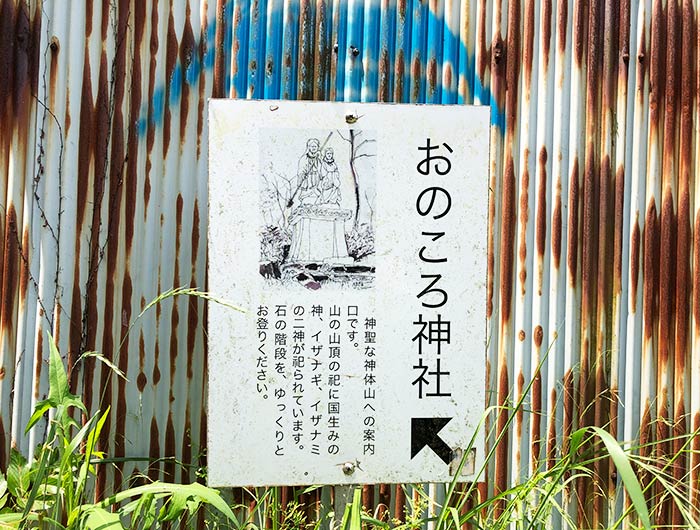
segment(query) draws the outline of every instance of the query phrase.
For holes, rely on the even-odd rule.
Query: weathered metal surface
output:
[[[0,0],[0,423],[0,468],[12,446],[29,453],[41,435],[41,427],[24,436],[23,429],[34,404],[47,393],[47,330],[54,334],[71,370],[71,381],[93,410],[112,405],[111,421],[101,443],[116,456],[176,457],[186,462],[203,463],[205,373],[204,304],[200,299],[169,299],[146,313],[129,332],[129,324],[157,294],[175,286],[206,287],[206,101],[209,96],[483,104],[492,107],[487,308],[489,337],[487,376],[490,405],[511,403],[535,380],[525,398],[526,410],[508,426],[506,412],[494,414],[487,425],[506,432],[485,480],[490,491],[502,490],[514,479],[559,454],[572,430],[588,424],[604,426],[645,455],[678,453],[680,441],[650,446],[655,440],[700,429],[700,185],[700,71],[697,2],[689,0],[506,1],[502,0],[271,0],[267,2],[219,0],[77,2]],[[628,502],[580,504],[569,489],[561,501],[583,526],[606,522]],[[700,505],[698,453],[674,461],[671,474],[686,481],[695,506]],[[600,462],[598,484],[578,483],[579,492],[618,491],[615,470]],[[191,469],[167,459],[149,467],[152,477],[191,478]],[[79,360],[85,350],[99,350],[128,373],[128,384],[93,359]],[[404,492],[382,489],[382,505],[400,515]],[[681,514],[668,502],[654,515],[659,523],[678,521]],[[147,465],[132,463],[116,470],[130,473]]]

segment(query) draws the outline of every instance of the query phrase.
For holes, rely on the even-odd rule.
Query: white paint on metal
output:
[[[453,418],[439,431],[439,437],[455,452],[469,448],[472,437],[477,471],[483,459],[483,431],[476,432],[484,411],[486,233],[488,208],[488,109],[290,102],[212,101],[210,104],[209,291],[244,308],[244,314],[223,306],[209,305],[209,402],[208,403],[209,483],[216,485],[331,484],[450,481],[450,467],[428,446],[412,457],[412,421],[416,418]],[[334,146],[340,174],[341,209],[352,210],[351,180],[345,153],[337,148],[352,127],[377,143],[366,152],[377,156],[356,169],[376,174],[376,209],[372,213],[376,230],[376,252],[370,261],[328,260],[314,276],[312,264],[302,270],[293,256],[280,262],[281,279],[264,278],[260,273],[260,227],[269,223],[261,213],[260,198],[269,185],[259,175],[286,175],[294,185],[303,173],[297,162],[305,156],[307,138],[318,137],[322,146]],[[287,306],[287,325],[293,326],[292,306],[302,306],[309,312],[314,304],[324,306],[324,315],[299,324],[305,326],[305,367],[300,370],[305,386],[300,406],[289,399],[295,375],[290,348],[284,369],[276,374],[268,339],[260,339],[260,324],[272,327],[277,303]],[[312,331],[321,330],[325,336],[332,319],[328,307],[341,306],[341,363],[339,451],[329,455],[328,345],[322,343],[320,372],[324,375],[317,389],[311,382]],[[448,397],[426,397],[436,391],[434,377],[424,389],[423,399],[413,383],[419,374],[417,341],[413,340],[422,327],[415,324],[421,314],[425,321],[434,320],[439,312],[443,321],[450,321],[449,343],[441,343],[441,369],[451,372],[442,378],[442,392],[452,394]],[[374,454],[364,450],[367,387],[363,337],[346,342],[346,307],[358,306],[360,330],[364,330],[364,318],[376,318],[376,438]],[[373,264],[376,269],[373,286],[359,290],[332,278],[339,266]],[[446,197],[437,195],[435,208],[425,217],[416,212],[421,191],[436,185],[448,190],[452,203],[445,217],[432,219],[442,211]],[[448,301],[439,309],[420,307],[429,298],[416,298],[427,284],[421,275],[439,273],[442,277],[436,286],[448,292]],[[428,137],[439,149],[433,155],[448,155],[452,168],[445,176],[434,173],[445,161],[433,161],[430,175],[422,175],[416,168],[426,155],[417,148],[425,145]],[[312,454],[311,415],[320,414],[319,455]],[[424,362],[435,369],[436,344],[424,342]],[[302,439],[293,443],[292,410],[299,410]],[[256,366],[262,341],[268,365],[264,378],[256,378],[261,366]],[[297,236],[295,230],[304,220],[299,203],[291,208],[291,217],[300,216],[298,225],[291,224],[293,247]],[[424,245],[426,257],[447,257],[447,263],[422,263],[417,256]],[[269,323],[261,324],[258,310],[261,305],[269,308]],[[313,241],[320,241],[321,224],[309,230]],[[423,232],[446,232],[434,243]],[[344,463],[358,463],[352,474],[343,473]],[[276,400],[275,389],[286,389],[286,400]],[[352,220],[345,221],[345,233],[352,231]],[[348,126],[348,114],[360,117]],[[310,408],[317,399],[322,403],[319,410]],[[276,440],[276,431],[283,432],[284,441]],[[430,194],[419,201],[425,209]],[[426,295],[436,304],[437,293]],[[371,182],[365,174],[359,183]],[[284,427],[276,427],[278,416]]]

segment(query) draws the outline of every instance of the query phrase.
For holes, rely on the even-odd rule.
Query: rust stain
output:
[[[552,225],[551,244],[552,258],[554,263],[554,267],[558,270],[560,266],[561,254],[562,224],[561,184],[561,179],[557,177],[557,184],[552,215]]]
[[[397,6],[398,8],[398,14],[399,20],[402,24],[405,20],[406,13],[407,7],[407,0],[398,0]]]
[[[541,325],[537,325],[534,331],[533,335],[534,341],[536,348],[541,348],[543,340],[543,329]]]
[[[623,245],[624,207],[625,179],[625,173],[624,166],[619,165],[616,172],[615,179],[615,195],[614,218],[614,227],[615,231],[614,238],[613,263],[614,272],[613,277],[613,293],[617,295],[622,293],[622,263]]]
[[[429,95],[434,94],[437,88],[437,61],[435,57],[431,57],[428,63],[427,71]]]
[[[524,342],[526,338],[526,334],[524,330],[521,329],[518,334],[518,339],[520,342]]]
[[[538,193],[538,208],[536,214],[536,219],[535,236],[537,253],[541,261],[544,257],[546,246],[547,216],[547,151],[545,146],[541,147],[539,155],[539,166],[540,170],[539,174]],[[543,275],[543,271],[541,265],[538,271],[538,293],[542,295]]]
[[[69,336],[68,340],[69,346],[67,368],[71,376],[70,384],[73,391],[77,389],[78,379],[77,380],[78,373],[73,368],[78,357],[81,352],[82,328],[82,322],[80,316],[82,314],[80,282],[80,267],[79,260],[74,260],[73,281],[73,287],[70,300],[71,304],[70,311],[73,316],[69,322]]]
[[[574,417],[575,389],[573,374],[571,367],[565,371],[562,388],[563,400],[563,425],[562,434],[563,438],[562,453],[567,454],[569,449],[568,444],[569,437],[573,430],[574,426]]]
[[[622,1],[619,7],[619,21],[617,26],[619,33],[619,68],[620,70],[619,83],[627,80],[630,52],[629,48],[631,24],[630,23],[630,10],[631,6],[629,1]],[[619,89],[626,97],[627,93],[626,86],[619,84]]]
[[[139,137],[136,123],[132,123],[128,128],[127,152],[126,156],[127,162],[127,168],[124,176],[125,198],[124,202],[125,212],[125,237],[127,261],[130,255],[133,243],[134,229],[136,219],[135,210],[137,202],[138,166],[138,151]],[[142,74],[141,53],[134,53],[131,58],[133,65],[131,69],[131,81],[129,89],[129,116],[139,116],[142,102]],[[138,3],[134,13],[134,36],[138,49],[141,48],[144,37],[146,16],[145,3]],[[125,71],[125,65],[123,64],[119,68]]]
[[[171,127],[170,92],[174,79],[173,75],[177,61],[178,42],[174,24],[174,20],[171,6],[168,22],[168,27],[166,40],[165,61],[166,65],[165,80],[166,78],[165,90],[163,128],[163,144],[162,157],[166,158],[170,143]]]
[[[158,426],[155,416],[151,418],[150,431],[149,456],[151,461],[148,470],[148,476],[151,481],[159,480],[160,462],[163,455],[160,449],[160,438]]]
[[[158,35],[158,8],[157,3],[151,3],[151,31],[149,45],[150,56],[149,63],[148,106],[148,110],[147,137],[146,141],[147,149],[147,159],[145,183],[148,193],[145,192],[145,202],[144,215],[148,208],[150,193],[150,176],[151,162],[150,158],[155,138],[154,93],[157,74],[157,58],[160,45]]]
[[[599,25],[597,31],[601,31],[604,35],[603,40],[603,56],[602,80],[603,106],[603,121],[609,120],[608,116],[612,113],[615,100],[615,90],[622,87],[616,87],[615,67],[618,66],[618,73],[624,72],[619,67],[617,53],[617,47],[619,38],[620,28],[618,23],[619,9],[619,2],[605,2],[604,19]]]
[[[445,62],[444,67],[444,89],[449,90],[453,87],[453,73],[452,64],[449,62]]]
[[[566,50],[568,32],[567,31],[568,16],[569,0],[558,0],[557,9],[557,20],[558,48],[560,53],[564,54]]]
[[[207,97],[205,93],[206,77],[206,69],[201,67],[199,76],[198,93],[197,118],[197,132],[196,139],[197,149],[196,156],[199,160],[201,156],[201,146],[205,117],[205,107]],[[200,38],[198,50],[200,64],[204,64],[205,58],[207,52],[206,45],[207,47],[206,38]],[[206,34],[207,30],[206,22],[203,22],[201,30],[202,35]]]
[[[93,159],[95,128],[93,113],[92,90],[91,81],[89,56],[86,52],[84,59],[81,103],[80,107],[79,134],[81,140],[78,147],[78,172],[77,177],[78,181],[76,206],[77,210],[76,221],[78,226],[81,226],[85,217],[85,209],[87,205],[87,194],[90,188],[89,184],[91,163]],[[80,255],[79,248],[76,248],[76,255]],[[77,240],[76,246],[80,244]]]
[[[420,52],[416,52],[412,60],[411,67],[412,87],[411,101],[415,102],[419,101],[421,81],[422,75],[422,68],[421,61]]]
[[[479,9],[479,29],[477,38],[481,52],[479,55],[477,69],[478,67],[478,75],[482,84],[484,83],[486,75],[486,70],[490,61],[490,50],[486,44],[486,25],[487,5],[486,0],[480,0]]]
[[[594,155],[595,144],[591,140],[586,147],[586,164],[583,183],[581,251],[582,257],[581,262],[582,294],[581,298],[582,327],[586,326],[590,317],[589,313],[593,307],[595,302],[594,282],[596,278],[597,260],[595,259],[597,250],[596,240],[597,216],[596,199],[598,195],[596,188],[598,177],[595,166]]]
[[[52,36],[49,46],[51,58],[50,56],[49,83],[49,106],[54,109],[55,105],[55,100],[56,80],[58,76],[58,68],[57,68],[60,45],[58,38],[56,36]]]
[[[527,248],[527,226],[529,218],[529,209],[528,205],[529,199],[529,171],[528,169],[529,149],[525,149],[524,157],[525,161],[522,177],[519,204],[519,208],[520,214],[519,218],[520,230],[520,242],[518,252],[520,264],[519,275],[519,279],[521,286],[521,295],[525,297],[526,291],[526,286],[527,270],[526,266]]]
[[[71,120],[70,107],[69,103],[71,100],[71,96],[69,87],[66,87],[66,96],[64,105],[65,109],[64,121],[65,129],[65,134],[68,135],[70,131],[71,124]]]
[[[154,349],[154,365],[152,375],[152,382],[155,387],[160,382],[161,376],[159,365],[160,349],[158,340],[156,341]]]
[[[507,433],[509,413],[505,405],[507,404],[509,390],[509,380],[506,366],[502,364],[499,367],[498,400],[498,404],[501,408],[499,409],[497,423],[497,433],[504,436],[504,440],[496,447],[495,464],[495,490],[496,494],[503,492],[507,484],[508,468],[508,452]]]
[[[172,305],[170,343],[170,400],[174,400],[174,384],[178,351],[178,327],[180,319],[178,305],[178,301],[174,300]],[[176,286],[180,280],[180,267],[179,260],[181,244],[183,204],[184,204],[182,195],[178,193],[176,204],[176,223],[175,246],[174,281]]]
[[[654,198],[652,197],[647,208],[644,231],[644,251],[643,274],[643,313],[645,338],[649,340],[653,336],[656,295],[657,270],[658,254],[657,214]]]
[[[663,7],[660,1],[656,0],[654,4],[652,12],[651,30],[650,59],[649,94],[649,126],[653,134],[658,132],[660,121],[660,103],[662,99],[664,72],[664,62],[661,58],[661,52],[663,45]]]
[[[542,7],[542,25],[541,29],[542,39],[542,50],[539,52],[544,54],[544,64],[543,62],[545,73],[548,69],[550,57],[550,50],[552,35],[552,0],[543,0]]]
[[[29,273],[30,275],[29,266],[29,261],[30,257],[29,252],[30,247],[29,240],[29,227],[25,225],[22,234],[22,240],[20,244],[16,239],[17,234],[13,234],[15,241],[9,242],[12,244],[21,245],[21,252],[20,252],[22,264],[19,281],[19,299],[20,307],[24,307],[28,293]]]
[[[195,343],[199,321],[199,298],[193,297],[188,300],[187,318],[188,322],[187,341],[187,379],[192,380],[194,376],[194,365]],[[199,247],[200,229],[200,225],[198,201],[195,199],[193,210],[193,223],[191,239],[191,249],[192,253],[191,262],[191,271],[190,288],[197,288],[197,259]]]
[[[92,29],[93,21],[92,23],[93,15],[93,0],[88,0],[90,1],[85,2],[85,7],[86,13],[85,17],[86,21],[86,27],[85,31],[86,35],[86,40],[91,36],[93,28]]]
[[[682,375],[684,366],[679,366],[680,360],[685,358],[688,334],[688,318],[690,314],[688,305],[690,278],[690,248],[692,239],[690,223],[690,194],[686,184],[681,191],[678,207],[677,230],[676,273],[676,287],[675,291],[676,309],[676,349],[678,357],[676,369],[680,369]]]
[[[586,42],[586,2],[576,2],[573,23],[574,55],[575,67],[580,69],[583,65],[583,53]]]
[[[18,236],[17,216],[14,204],[10,203],[6,210],[4,242],[5,252],[3,258],[2,291],[1,292],[2,299],[0,309],[0,323],[3,331],[11,336],[14,334],[14,324],[15,308],[18,284],[18,267],[20,259],[20,254]]]
[[[129,324],[132,319],[131,301],[133,292],[133,287],[130,273],[128,267],[124,274],[121,297],[122,301],[121,308],[121,325],[120,342],[124,344],[119,353],[118,364],[120,370],[124,373],[128,373],[129,365],[129,357],[128,338]],[[116,432],[123,435],[126,431],[127,401],[126,396],[127,387],[124,379],[118,378],[117,382],[118,388],[118,398],[116,410]],[[124,456],[124,450],[125,441],[122,435],[115,438],[115,454],[118,456]],[[118,469],[122,470],[121,465]]]
[[[659,284],[659,344],[658,351],[661,370],[666,368],[671,350],[673,318],[673,298],[672,286],[675,286],[675,259],[674,252],[675,232],[674,228],[675,218],[673,199],[669,188],[663,194],[660,224],[660,254],[659,277],[663,279]]]
[[[522,439],[522,431],[523,425],[524,407],[518,407],[515,418],[516,418],[516,430],[515,435],[518,441]],[[523,395],[523,391],[525,386],[525,379],[522,370],[518,372],[516,387],[517,391],[516,397],[518,398]],[[519,455],[520,455],[519,444],[514,444],[517,449]]]
[[[101,15],[102,13],[101,22],[101,39],[103,43],[106,41],[109,28],[110,24],[109,16],[110,16],[111,7],[110,3],[106,0],[102,0],[102,4]]]
[[[631,313],[637,313],[637,293],[639,284],[640,250],[641,239],[640,228],[638,219],[636,217],[632,231],[630,254],[630,280],[631,296],[632,300],[631,305]]]
[[[182,462],[192,462],[192,447],[190,402],[187,401],[185,410],[184,427],[182,433]],[[180,483],[187,484],[191,482],[191,470],[190,466],[181,466],[181,473],[179,479]]]
[[[512,155],[509,154],[506,163],[506,169],[503,179],[502,199],[501,254],[500,262],[501,276],[501,317],[503,322],[509,322],[511,314],[514,264],[513,259],[513,254],[515,235],[515,208],[514,204],[515,188],[515,179]]]
[[[178,340],[177,333],[179,322],[179,311],[177,302],[174,302],[172,307],[171,320],[170,347],[170,392],[171,400],[173,399],[175,371],[176,371],[176,364],[178,353]],[[178,276],[177,274],[175,277],[177,282]],[[177,265],[176,268],[176,273],[177,272]]]
[[[190,95],[190,86],[188,80],[188,72],[193,67],[196,51],[195,47],[196,45],[192,28],[190,21],[190,6],[188,1],[186,8],[185,23],[181,39],[179,57],[182,70],[182,89],[180,103],[180,145],[183,146],[187,137],[187,124],[189,115]]]
[[[241,30],[242,9],[240,4],[236,3],[233,15],[233,33],[237,36]],[[240,38],[234,38],[231,47],[231,53],[233,57],[238,57],[240,52],[241,45]],[[231,67],[230,78],[238,75],[239,71],[239,61],[232,61]],[[229,97],[239,97],[236,88],[231,84]],[[223,96],[217,96],[222,98]]]
[[[494,224],[497,215],[496,208],[496,200],[492,195],[496,185],[497,176],[491,174],[491,185],[489,191],[489,201],[487,255],[487,318],[491,318],[493,313],[494,301],[495,263],[495,248],[496,246]]]
[[[522,59],[525,70],[525,99],[529,99],[530,95],[534,56],[535,13],[535,0],[527,0],[525,11],[524,30],[524,45],[522,51],[523,55]]]
[[[139,373],[136,380],[137,386],[139,393],[143,393],[144,390],[147,383],[147,377],[144,372],[145,358],[145,343],[142,329],[139,334]],[[142,297],[142,303],[141,307],[143,308],[144,306]]]
[[[610,279],[610,259],[613,253],[615,228],[611,221],[612,214],[611,207],[614,202],[614,195],[611,202],[611,170],[609,154],[605,153],[601,162],[598,186],[598,232],[596,236],[598,240],[598,260],[592,259],[597,265],[597,300],[601,302],[608,299],[611,284]],[[597,352],[604,348],[603,343],[605,339],[600,322],[606,317],[603,303],[597,303],[598,331],[598,339]],[[595,242],[591,247],[595,249]]]
[[[700,296],[697,295],[700,293],[700,210],[696,214],[693,235],[693,279],[693,295],[692,300],[693,306],[692,310],[695,323],[695,333],[700,334]]]
[[[225,50],[225,35],[227,26],[226,21],[226,0],[216,0],[216,21],[214,69],[212,92],[212,98],[219,98],[224,97],[225,89],[226,70],[225,59],[226,55]]]
[[[381,51],[380,55],[378,69],[379,67],[379,78],[378,101],[381,102],[390,102],[390,68],[391,68],[388,50],[384,47]]]
[[[166,481],[172,482],[176,480],[175,473],[175,459],[176,455],[175,432],[171,410],[168,414],[165,436],[164,456],[168,458],[163,467],[164,477]]]
[[[403,101],[403,86],[405,74],[405,61],[403,49],[398,50],[395,62],[395,82],[394,97],[395,101]]]
[[[646,32],[647,30],[646,25],[642,25],[641,31],[641,35],[639,39],[639,49],[637,55],[636,85],[638,87],[643,87],[646,75],[647,68],[646,51]],[[640,90],[638,94],[638,99],[642,97],[642,90]]]

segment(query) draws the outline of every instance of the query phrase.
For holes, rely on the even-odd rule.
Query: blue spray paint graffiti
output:
[[[491,106],[491,124],[503,132],[505,128],[505,109],[498,105],[476,74],[474,54],[445,23],[443,13],[426,12],[416,21],[387,16],[378,4],[364,8],[361,1],[352,1],[350,11],[346,2],[341,2],[336,13],[327,12],[327,19],[335,21],[329,49],[337,45],[337,65],[335,79],[328,80],[335,85],[336,99],[349,101],[376,100],[378,78],[378,50],[372,50],[367,73],[362,68],[363,46],[385,46],[393,59],[401,48],[409,65],[408,71],[404,73],[402,102],[409,102],[411,78],[410,63],[412,56],[420,59],[421,77],[412,81],[419,83],[419,102],[426,102],[426,57],[437,57],[437,64],[450,63],[469,86],[469,100],[477,93],[482,103]],[[227,69],[224,79],[226,94],[230,94],[233,86],[238,97],[267,98],[296,98],[298,83],[298,46],[300,15],[298,0],[268,11],[260,9],[251,17],[249,0],[231,0],[224,5],[224,63]],[[183,66],[179,59],[167,84],[169,88],[168,106],[180,105],[184,82],[193,87],[199,82],[201,70],[210,71],[214,68],[216,51],[215,42],[218,21],[216,16],[207,22],[203,58],[194,53],[183,74]],[[137,125],[138,136],[145,137],[149,124],[153,127],[162,126],[165,108],[166,81],[155,87],[152,100],[143,105]],[[442,86],[442,72],[438,72],[436,92],[428,98],[430,103],[470,103],[454,88]],[[235,51],[236,72],[231,73],[231,60],[233,51],[234,11],[240,16],[235,22],[236,39],[240,44]],[[390,68],[388,74],[391,95],[396,82],[394,69]],[[258,77],[264,75],[264,82],[252,82],[251,66],[256,69]],[[439,36],[442,45],[428,42],[431,35]],[[248,59],[251,52],[256,60],[254,66]],[[259,64],[258,56],[264,57],[265,64]],[[202,42],[198,42],[194,50],[199,50]],[[387,20],[391,21],[392,28],[387,28]],[[371,28],[373,34],[369,36],[367,28]]]

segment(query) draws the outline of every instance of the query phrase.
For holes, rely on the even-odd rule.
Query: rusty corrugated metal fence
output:
[[[518,481],[566,447],[567,435],[583,424],[605,426],[620,439],[643,445],[700,429],[700,178],[700,39],[697,0],[480,1],[426,0],[286,0],[76,1],[0,0],[0,293],[0,468],[4,469],[11,445],[28,454],[42,436],[41,428],[22,434],[35,403],[47,392],[47,330],[55,334],[71,372],[71,381],[92,410],[110,403],[113,413],[102,443],[114,457],[166,458],[148,467],[149,476],[189,481],[195,470],[175,463],[202,464],[205,444],[205,305],[197,298],[168,299],[146,314],[129,334],[129,325],[151,299],[174,286],[205,287],[207,196],[206,100],[210,97],[308,99],[490,105],[492,112],[490,178],[491,196],[488,267],[488,385],[491,405],[516,401],[532,378],[532,389],[485,479],[492,492]],[[593,500],[570,507],[572,515],[596,525],[621,510],[615,473],[600,463],[596,488],[613,493],[608,499],[581,486],[578,493]],[[697,457],[679,459],[673,470],[677,479],[685,478],[694,506],[700,504]],[[100,350],[128,375],[128,384],[91,358],[79,361],[81,352]],[[667,502],[656,512],[658,522],[679,521],[680,513]],[[401,505],[401,490],[381,487],[379,501]],[[102,470],[102,482],[134,467],[120,463]],[[663,455],[679,451],[683,437],[654,448]],[[505,410],[492,419],[503,428],[508,417]]]

